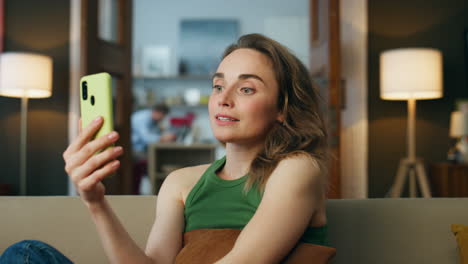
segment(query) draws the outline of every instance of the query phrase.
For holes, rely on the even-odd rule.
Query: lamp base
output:
[[[416,197],[416,181],[418,182],[423,198],[430,198],[431,196],[430,188],[428,183],[426,171],[422,161],[419,159],[411,160],[406,158],[400,160],[399,166],[395,180],[391,190],[391,197],[394,198],[400,197],[407,177],[409,177],[410,183],[410,197]]]

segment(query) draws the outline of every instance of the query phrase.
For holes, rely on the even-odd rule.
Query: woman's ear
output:
[[[285,120],[284,115],[283,113],[279,112],[276,119],[279,123],[283,124]]]

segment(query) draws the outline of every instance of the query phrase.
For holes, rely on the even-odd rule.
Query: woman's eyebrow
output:
[[[265,83],[263,79],[259,76],[254,74],[240,74],[238,77],[238,79],[244,80],[246,79],[253,78],[258,80],[262,82],[263,83]],[[216,72],[218,73],[213,74],[212,79],[219,78],[224,79],[224,73]]]
[[[262,82],[263,83],[265,83],[262,78],[257,75],[253,74],[242,74],[238,76],[238,78],[243,80],[247,79],[252,78],[256,79]]]
[[[224,73],[220,73],[218,72],[214,74],[213,73],[212,79],[219,78],[224,79]]]

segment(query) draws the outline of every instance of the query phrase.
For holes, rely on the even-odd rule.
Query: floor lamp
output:
[[[27,168],[26,164],[27,156],[27,126],[28,98],[43,98],[50,97],[52,92],[52,59],[47,56],[30,53],[10,52],[0,53],[0,95],[10,97],[16,97],[21,98],[21,113],[20,124],[21,128],[20,137],[20,183],[19,185],[20,195],[27,195]]]
[[[417,193],[416,182],[418,182],[423,197],[431,197],[431,193],[425,168],[422,160],[416,157],[415,138],[416,100],[433,99],[442,98],[442,55],[440,51],[434,49],[424,48],[406,48],[384,51],[380,57],[380,95],[383,100],[407,100],[408,106],[407,143],[408,152],[408,156],[400,160],[399,166],[391,191],[391,197],[400,197],[407,178],[409,177],[410,197],[416,197]]]

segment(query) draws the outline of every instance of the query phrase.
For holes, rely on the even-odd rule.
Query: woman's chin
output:
[[[235,141],[235,137],[234,137],[227,135],[214,135],[214,136],[218,141],[222,142],[227,143]]]
[[[224,144],[229,143],[233,144],[250,145],[254,144],[254,145],[260,142],[261,144],[261,139],[255,138],[242,137],[231,135],[214,135],[216,139]]]
[[[233,133],[226,133],[226,131],[214,131],[213,136],[219,141],[227,143],[234,143],[239,142],[245,140],[245,135],[241,135]]]

